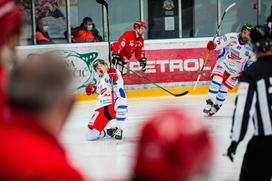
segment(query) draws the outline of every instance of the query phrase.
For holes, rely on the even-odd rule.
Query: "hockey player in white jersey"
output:
[[[226,97],[227,93],[229,89],[233,89],[237,83],[241,72],[249,66],[256,60],[255,55],[252,50],[248,43],[250,32],[253,26],[246,24],[242,26],[240,33],[229,33],[219,37],[214,41],[209,41],[207,45],[207,49],[211,51],[214,50],[221,50],[211,75],[212,79],[209,90],[208,94],[208,98],[206,101],[206,105],[203,112],[211,116],[215,114],[219,110],[223,103]]]
[[[122,140],[123,131],[120,127],[122,123],[126,119],[127,107],[127,102],[126,95],[124,89],[124,82],[121,74],[119,71],[112,67],[109,68],[107,63],[103,59],[98,59],[93,63],[93,67],[99,78],[97,85],[90,84],[85,88],[86,94],[89,95],[96,93],[98,94],[96,105],[95,112],[92,116],[90,122],[88,123],[88,127],[87,140],[94,140],[105,137],[107,135],[111,136],[118,140]],[[105,128],[109,121],[115,119],[119,126],[105,130]],[[113,96],[112,98],[111,79],[113,80]]]

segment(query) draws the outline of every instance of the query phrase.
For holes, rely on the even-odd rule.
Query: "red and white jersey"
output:
[[[118,54],[123,61],[126,61],[130,59],[134,52],[137,60],[141,60],[141,58],[145,57],[145,53],[143,49],[144,45],[144,40],[142,37],[136,38],[136,35],[134,30],[130,30],[130,31],[125,32],[119,39],[118,41],[111,44],[111,48],[112,54]]]
[[[110,77],[109,76],[107,72],[99,79],[99,80],[96,86],[97,86],[96,92],[98,95],[96,105],[96,109],[112,104],[111,87]],[[115,104],[114,108],[117,108],[118,104],[127,105],[127,101],[126,96],[124,89],[124,82],[121,74],[117,69],[118,80],[115,82],[113,82],[114,88],[114,96]]]
[[[215,42],[216,46],[216,50],[221,50],[221,52],[218,57],[216,61],[222,61],[221,63],[229,74],[234,75],[238,75],[246,68],[256,61],[256,57],[248,43],[244,43],[240,41],[240,34],[238,33],[229,33],[224,35],[217,38]]]

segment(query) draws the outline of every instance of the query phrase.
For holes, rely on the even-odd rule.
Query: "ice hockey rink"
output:
[[[124,124],[124,137],[121,142],[117,142],[111,138],[107,138],[96,141],[87,141],[85,136],[88,122],[95,105],[95,101],[78,102],[75,107],[63,132],[61,140],[68,152],[68,155],[74,164],[87,176],[95,180],[101,180],[117,178],[128,178],[131,172],[135,155],[135,147],[139,138],[139,131],[146,120],[151,116],[158,113],[159,108],[164,108],[173,106],[182,109],[186,109],[196,115],[206,123],[210,129],[211,134],[215,144],[215,151],[213,165],[211,169],[210,178],[211,181],[227,181],[238,180],[241,165],[245,149],[248,141],[253,133],[251,125],[246,137],[238,147],[233,164],[227,157],[223,155],[228,147],[230,142],[229,135],[230,137],[231,121],[234,106],[235,94],[228,95],[227,100],[217,114],[212,117],[206,117],[202,114],[202,110],[205,104],[206,95],[189,95],[181,97],[175,97],[171,96],[163,97],[137,98],[129,99],[129,109],[127,121]],[[115,124],[113,122],[109,124]]]

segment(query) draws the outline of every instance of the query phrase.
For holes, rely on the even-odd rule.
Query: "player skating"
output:
[[[144,45],[144,41],[143,37],[145,30],[146,27],[144,22],[138,21],[133,24],[133,30],[128,31],[123,34],[118,40],[119,41],[115,42],[111,45],[112,57],[112,62],[115,67],[123,74],[127,74],[127,70],[125,67],[128,61],[134,53],[136,58],[139,62],[143,72],[146,70],[146,63],[147,59],[146,59],[144,50],[143,49]]]
[[[119,71],[112,67],[109,68],[106,62],[102,59],[98,59],[93,63],[93,67],[99,78],[97,85],[90,84],[85,88],[87,96],[96,93],[98,94],[95,111],[91,118],[91,120],[88,124],[88,132],[87,136],[88,140],[94,140],[105,137],[107,134],[112,137],[118,140],[122,139],[123,130],[119,127],[123,124],[121,123],[126,120],[127,106],[127,102],[126,95],[124,91],[124,87],[122,75]],[[106,130],[104,129],[108,123],[111,119],[116,119],[119,126],[114,128],[111,128]],[[114,102],[112,102],[111,78],[113,80],[114,94]]]
[[[233,89],[236,84],[237,84],[240,73],[253,63],[256,59],[254,54],[251,48],[248,43],[250,33],[252,26],[248,24],[242,26],[240,33],[229,33],[222,36],[216,39],[215,42],[209,41],[207,45],[208,50],[221,50],[214,68],[211,75],[212,79],[208,95],[208,99],[206,101],[206,105],[203,112],[211,116],[215,114],[219,110],[223,103],[229,89]]]

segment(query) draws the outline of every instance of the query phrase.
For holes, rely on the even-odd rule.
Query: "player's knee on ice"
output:
[[[87,135],[86,133],[87,140],[92,141],[102,138],[106,136],[106,134],[105,130],[102,130],[101,132],[93,128],[93,129],[88,128]]]

